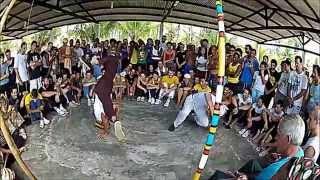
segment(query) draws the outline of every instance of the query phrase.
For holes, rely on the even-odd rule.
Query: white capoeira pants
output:
[[[161,99],[166,96],[168,96],[168,98],[173,99],[175,94],[175,90],[169,90],[162,88],[161,87],[159,94],[159,99]]]
[[[105,113],[102,102],[100,100],[98,96],[99,95],[95,95],[94,106],[93,104],[94,114],[97,122],[102,122],[101,116],[102,112],[103,114]]]
[[[33,89],[37,89],[36,90],[40,89],[42,85],[41,84],[41,77],[35,79],[33,79],[29,81],[30,85],[30,89],[29,87],[30,93]]]
[[[175,128],[176,128],[183,123],[193,109],[194,113],[195,111],[195,120],[198,125],[202,127],[208,127],[209,123],[209,119],[207,111],[207,106],[202,103],[198,101],[194,100],[192,93],[191,95],[187,96],[186,100],[185,100],[183,108],[179,112],[174,122],[174,124]]]

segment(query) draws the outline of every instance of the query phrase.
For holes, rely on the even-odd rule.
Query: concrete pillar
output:
[[[159,40],[161,41],[163,34],[163,29],[164,25],[162,21],[160,24],[159,31]]]

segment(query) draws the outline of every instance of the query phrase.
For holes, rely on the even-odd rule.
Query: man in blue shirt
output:
[[[251,160],[248,162],[234,174],[226,173],[218,171],[209,179],[212,180],[227,178],[248,179],[262,180],[279,179],[286,179],[287,173],[286,169],[281,168],[289,163],[292,158],[296,158],[303,157],[304,153],[300,146],[303,140],[305,131],[305,125],[303,119],[298,115],[288,115],[281,121],[278,127],[278,131],[275,140],[275,142],[271,144],[267,144],[267,146],[271,146],[276,148],[276,152],[261,158],[253,160]],[[277,179],[272,177],[277,176]]]
[[[255,71],[259,71],[259,63],[256,57],[256,50],[251,48],[250,44],[245,46],[245,51],[247,55],[243,57],[242,69],[240,78],[240,82],[243,86],[245,88],[251,88],[253,77]]]

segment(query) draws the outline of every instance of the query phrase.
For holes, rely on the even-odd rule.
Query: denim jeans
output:
[[[264,92],[262,92],[256,89],[253,89],[252,92],[252,99],[253,103],[257,102],[257,100],[258,100],[260,96],[264,95]]]

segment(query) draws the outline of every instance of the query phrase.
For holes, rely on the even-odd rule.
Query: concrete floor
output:
[[[173,104],[170,108],[164,108],[160,106],[151,106],[146,103],[139,103],[132,101],[124,101],[121,113],[121,120],[128,139],[127,143],[123,144],[118,143],[114,136],[113,129],[111,133],[105,141],[98,140],[96,136],[96,130],[93,125],[93,114],[84,102],[82,106],[75,108],[71,108],[71,112],[69,117],[62,118],[57,116],[53,117],[53,121],[49,126],[44,129],[40,129],[37,125],[33,125],[28,128],[29,142],[27,151],[23,153],[23,159],[25,160],[39,180],[189,180],[198,164],[201,155],[203,143],[206,139],[207,130],[198,127],[190,120],[186,121],[181,127],[174,132],[166,131],[170,124],[174,121],[177,111]],[[218,130],[218,137],[214,148],[211,150],[207,165],[203,174],[202,179],[207,179],[213,173],[215,169],[230,170],[237,170],[246,160],[256,157],[255,153],[250,145],[245,140],[240,138],[234,130],[225,130],[222,126]]]

